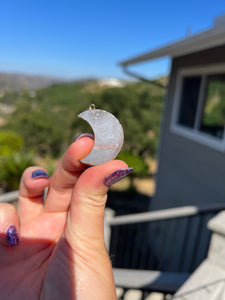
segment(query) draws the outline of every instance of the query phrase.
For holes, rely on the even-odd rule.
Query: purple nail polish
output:
[[[94,135],[90,133],[83,133],[79,135],[74,139],[74,142],[83,137],[88,137],[92,139],[93,141],[94,139]]]
[[[36,170],[32,173],[31,177],[32,179],[45,178],[49,178],[49,176],[45,171],[41,170]]]
[[[12,226],[8,227],[6,235],[6,240],[7,238],[8,245],[12,246],[16,246],[18,245],[20,240],[19,241],[19,237],[15,226],[13,224]]]
[[[104,179],[103,184],[107,187],[109,187],[115,183],[121,180],[121,179],[125,177],[133,171],[133,168],[129,168],[125,169],[120,169],[115,171],[108,176]]]

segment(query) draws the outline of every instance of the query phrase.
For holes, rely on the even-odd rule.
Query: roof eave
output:
[[[221,26],[217,26],[213,28],[195,35],[189,37],[159,48],[154,50],[132,58],[119,63],[120,66],[124,67],[135,64],[140,63],[151,60],[169,56],[170,57],[176,57],[185,55],[204,50],[214,47],[219,46],[225,43],[225,25]]]

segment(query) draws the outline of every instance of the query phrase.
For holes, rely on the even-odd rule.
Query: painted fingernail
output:
[[[6,235],[6,240],[7,238],[8,245],[13,246],[17,246],[19,243],[20,242],[16,227],[13,225],[9,227],[8,227]]]
[[[88,137],[94,140],[94,135],[90,133],[83,133],[79,135],[74,139],[74,142],[83,137]]]
[[[49,178],[49,176],[45,171],[41,170],[35,170],[32,174],[32,176],[31,174],[32,179],[45,178]]]
[[[125,177],[133,171],[133,168],[126,168],[124,169],[120,169],[115,171],[108,176],[104,179],[103,184],[107,187],[109,187],[115,183],[119,181]]]

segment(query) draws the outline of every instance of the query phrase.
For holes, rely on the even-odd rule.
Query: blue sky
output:
[[[185,37],[187,29],[193,34],[211,27],[216,16],[225,13],[225,0],[194,0],[184,1],[172,0],[168,1],[134,0],[116,0],[112,1],[94,0],[78,1],[66,0],[62,1],[42,0],[6,0],[1,2],[0,10],[1,14],[0,21],[0,72],[12,72],[44,75],[72,79],[91,77],[104,78],[114,77],[121,78],[127,78],[116,63],[120,61]],[[152,77],[160,76],[168,72],[169,64],[168,60],[164,59],[156,62],[135,66],[134,70],[147,76]]]

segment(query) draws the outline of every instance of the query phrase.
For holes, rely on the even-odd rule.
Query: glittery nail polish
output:
[[[36,170],[32,173],[31,177],[32,179],[45,178],[49,178],[49,176],[45,171],[41,170]]]
[[[19,237],[15,226],[14,225],[10,225],[12,226],[9,226],[7,230],[6,237],[8,244],[8,245],[13,246],[17,246],[19,243]]]
[[[125,177],[133,171],[133,168],[126,168],[124,169],[120,169],[115,171],[109,175],[104,179],[103,184],[107,187],[109,187],[115,183],[119,181],[123,178]]]
[[[74,142],[83,137],[88,137],[92,139],[93,141],[94,139],[94,135],[91,133],[83,133],[79,135],[74,139]]]

